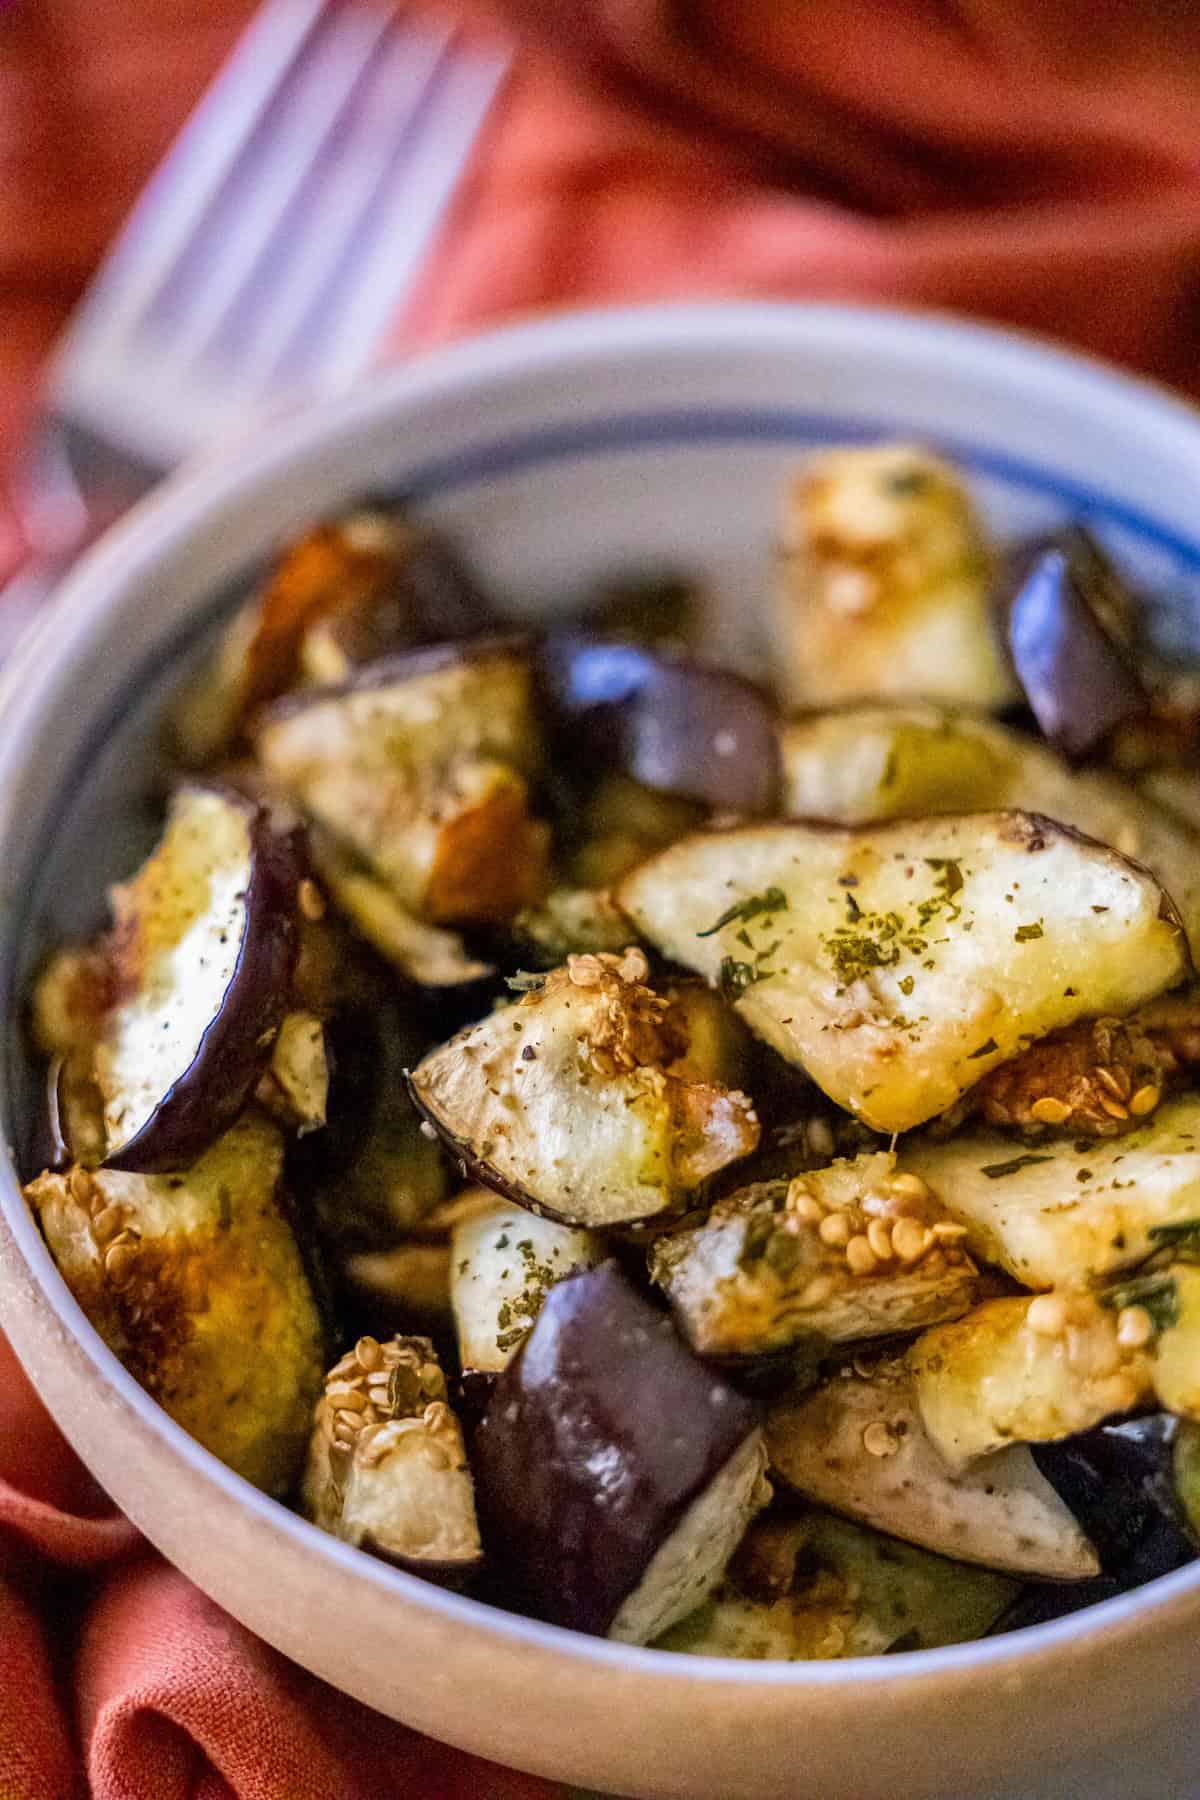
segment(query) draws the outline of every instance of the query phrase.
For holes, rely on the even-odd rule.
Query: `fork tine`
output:
[[[320,18],[326,0],[267,0],[242,35],[232,57],[191,116],[173,150],[147,186],[116,247],[76,313],[60,345],[58,361],[67,358],[76,338],[87,337],[93,355],[101,342],[124,343],[193,236],[234,161],[255,132],[270,101],[284,83]]]
[[[472,144],[509,69],[508,56],[475,48],[469,58],[448,60],[439,71],[441,78],[425,97],[424,118],[418,117],[411,140],[399,147],[390,171],[391,179],[363,223],[361,243],[350,251],[360,256],[353,278],[330,283],[330,304],[319,324],[319,343],[306,373],[315,391],[334,391],[350,382],[361,370],[412,281],[462,175],[465,146]]]
[[[221,324],[245,290],[272,236],[288,228],[291,210],[386,35],[392,14],[386,7],[360,4],[329,11],[252,139],[153,304],[149,319],[156,330],[170,330],[173,356],[184,363],[195,363],[208,350]]]
[[[254,283],[221,332],[220,347],[236,365],[237,379],[250,390],[261,391],[289,359],[289,353],[337,270],[343,266],[363,218],[380,187],[454,36],[448,27],[437,34],[424,24],[418,33],[396,20],[357,99],[336,153],[317,169],[272,272],[273,280]]]

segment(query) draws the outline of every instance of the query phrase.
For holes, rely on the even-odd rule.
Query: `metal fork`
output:
[[[267,0],[154,177],[69,325],[51,364],[44,406],[18,479],[18,498],[35,558],[0,596],[1,653],[83,545],[175,464],[269,409],[318,399],[348,385],[367,367],[386,327],[423,261],[508,66],[504,51],[466,43],[452,26],[409,19],[383,0]]]

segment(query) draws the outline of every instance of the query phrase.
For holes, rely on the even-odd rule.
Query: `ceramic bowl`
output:
[[[727,305],[578,316],[483,338],[377,380],[344,402],[288,421],[168,483],[89,556],[7,671],[0,703],[0,978],[5,1022],[0,1087],[6,1141],[20,1145],[35,1101],[19,1020],[29,969],[48,941],[95,921],[102,892],[146,847],[145,793],[162,699],[274,542],[309,519],[362,492],[405,493],[450,526],[516,612],[543,617],[597,573],[663,563],[701,571],[715,599],[714,638],[734,657],[754,660],[781,480],[818,445],[901,436],[933,442],[964,467],[992,525],[1006,534],[1083,516],[1166,597],[1159,629],[1189,641],[1200,569],[1200,421],[1179,401],[1119,374],[1023,338],[946,321],[859,309]],[[632,1649],[533,1623],[444,1592],[344,1547],[254,1490],[182,1433],[141,1391],[89,1326],[61,1280],[24,1206],[7,1156],[0,1177],[0,1271],[4,1328],[61,1426],[106,1489],[160,1549],[237,1618],[316,1674],[382,1711],[483,1755],[571,1783],[641,1796],[850,1800],[982,1791],[990,1782],[1028,1783],[1071,1742],[1100,1746],[1176,1707],[1200,1625],[1200,1564],[1052,1626],[942,1651],[821,1664],[734,1663]]]

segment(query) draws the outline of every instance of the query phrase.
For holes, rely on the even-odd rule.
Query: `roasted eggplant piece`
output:
[[[879,697],[944,699],[985,708],[1004,705],[1017,696],[991,612],[991,556],[962,481],[949,465],[917,446],[890,444],[829,450],[806,464],[785,494],[780,560],[774,600],[774,626],[780,682],[790,705],[815,706]]]
[[[1072,760],[1095,753],[1121,723],[1147,713],[1149,704],[1132,645],[1137,629],[1137,602],[1093,537],[1076,525],[1025,547],[1013,556],[998,600],[1012,664],[1028,705],[1045,737]]]
[[[688,1654],[726,1656],[750,1660],[823,1660],[938,1647],[984,1637],[1020,1592],[1017,1584],[1003,1575],[940,1557],[814,1508],[797,1516],[763,1516],[752,1524],[721,1586],[703,1606],[668,1632],[654,1647]]]
[[[449,1185],[447,1164],[439,1146],[425,1131],[405,1089],[405,1069],[418,1059],[425,1040],[412,1013],[397,996],[379,990],[371,1001],[334,1019],[329,1028],[335,1070],[330,1090],[328,1126],[299,1145],[292,1162],[297,1188],[328,1243],[342,1256],[391,1250],[445,1199]]]
[[[478,1387],[490,1381],[507,1365],[533,1325],[551,1288],[566,1276],[604,1260],[604,1246],[594,1234],[554,1223],[496,1199],[488,1213],[475,1213],[455,1226],[450,1244],[451,1296],[463,1380]]]
[[[249,1112],[183,1173],[145,1175],[107,1168],[41,1176],[24,1190],[65,1281],[100,1335],[169,1415],[227,1464],[270,1493],[285,1493],[298,1472],[323,1365],[322,1328],[305,1270],[281,1200],[283,1143],[275,1125]]]
[[[416,1104],[471,1176],[519,1204],[569,1224],[596,1229],[646,1220],[677,1208],[707,1177],[756,1147],[758,1124],[746,1095],[666,1072],[688,1046],[670,1003],[647,987],[648,965],[640,950],[622,956],[580,956],[533,983],[517,1003],[494,1013],[433,1051],[412,1072],[409,1089]]]
[[[989,1124],[1015,1128],[1028,1140],[1050,1135],[1105,1139],[1138,1130],[1171,1088],[1185,1079],[1186,1069],[1170,1043],[1170,1033],[1147,1028],[1144,1010],[1123,1021],[1110,1018],[1084,1020],[1043,1039],[993,1071],[966,1095],[956,1113],[977,1115]],[[953,1114],[944,1116],[939,1129],[962,1122]]]
[[[602,777],[578,797],[578,805],[563,822],[565,834],[574,840],[568,863],[569,881],[586,889],[606,890],[648,856],[700,827],[706,821],[705,809],[690,800],[651,789],[623,775],[611,773]]]
[[[666,1318],[635,1291],[611,1262],[566,1278],[550,1289],[533,1329],[499,1379],[473,1447],[487,1547],[504,1562],[529,1610],[556,1623],[634,1643],[647,1643],[696,1608],[715,1586],[750,1521],[770,1496],[755,1406],[689,1355]]]
[[[539,669],[559,731],[575,756],[583,756],[598,770],[615,769],[652,790],[685,797],[721,813],[752,816],[769,815],[776,807],[779,784],[779,757],[773,708],[764,692],[730,671],[678,658],[634,644],[602,641],[564,632],[548,636],[539,653]]]
[[[298,678],[301,646],[306,632],[319,618],[343,608],[354,613],[373,606],[394,590],[407,535],[399,522],[377,512],[358,512],[315,526],[284,548],[261,586],[240,609],[223,634],[214,654],[183,694],[173,717],[176,744],[187,763],[204,764],[231,746],[252,709],[286,691]]]
[[[1049,1032],[1092,1013],[1126,1013],[1188,974],[1187,942],[1172,904],[1148,872],[1112,850],[1039,816],[1013,812],[900,822],[854,830],[792,822],[693,836],[656,855],[623,881],[616,897],[645,939],[725,991],[749,1026],[786,1059],[802,1066],[832,1099],[879,1132],[903,1132],[944,1111],[994,1067]]]
[[[265,809],[218,789],[192,784],[175,793],[160,844],[135,877],[112,891],[113,929],[108,943],[113,999],[94,1053],[94,1072],[103,1101],[108,1165],[142,1173],[186,1167],[237,1117],[270,1059],[277,1031],[287,1008],[297,947],[296,900],[299,870],[293,836],[277,831]]]
[[[1087,1286],[1143,1262],[1156,1248],[1155,1228],[1174,1226],[1200,1216],[1200,1096],[1186,1095],[1166,1103],[1134,1133],[1111,1141],[1054,1140],[1023,1148],[998,1132],[961,1135],[942,1143],[927,1137],[909,1139],[900,1147],[899,1166],[924,1178],[968,1230],[967,1245],[975,1256],[1004,1268],[1026,1287]]]
[[[634,935],[629,922],[605,888],[561,886],[552,889],[538,906],[524,909],[513,922],[512,932],[522,965],[538,969],[549,969],[560,965],[570,954],[617,953],[628,947]]]
[[[299,1136],[323,1128],[326,1122],[330,1073],[326,1050],[324,1026],[320,1018],[308,1011],[299,1010],[286,1013],[278,1031],[267,1070],[259,1083],[256,1099],[279,1123]]]
[[[962,1319],[927,1330],[907,1352],[919,1411],[926,1434],[946,1463],[957,1470],[1014,1442],[1044,1442],[1069,1437],[1145,1404],[1152,1392],[1147,1337],[1125,1316],[1090,1293],[1070,1291],[989,1300]]]
[[[363,1336],[329,1373],[316,1414],[303,1490],[304,1509],[315,1524],[346,1541],[432,1580],[459,1587],[478,1569],[482,1558],[473,1484],[459,1423],[447,1402],[446,1380],[429,1339],[396,1337],[385,1343]]]
[[[965,711],[942,707],[881,707],[876,704],[803,717],[783,727],[784,809],[788,814],[851,824],[878,822],[909,815],[1012,808],[1041,813],[1145,863],[1175,901],[1189,934],[1200,934],[1200,833],[1176,809],[1157,804],[1123,778],[1103,769],[1073,769],[1049,747],[1027,735]]]
[[[700,1225],[660,1237],[650,1255],[651,1274],[669,1297],[684,1334],[698,1355],[726,1357],[770,1355],[792,1346],[818,1358],[834,1346],[911,1330],[967,1312],[976,1297],[975,1267],[959,1248],[965,1229],[952,1221],[921,1180],[894,1174],[895,1155],[879,1151],[786,1180],[752,1186],[721,1200]]]
[[[529,813],[529,785],[541,758],[528,657],[516,642],[493,640],[467,646],[442,646],[376,662],[344,685],[315,689],[279,702],[264,715],[256,736],[257,754],[268,773],[321,824],[361,856],[409,912],[436,925],[502,923],[541,897],[547,884],[548,830]]]
[[[1079,1581],[1100,1571],[1096,1553],[1073,1515],[1039,1473],[1027,1446],[1016,1444],[962,1472],[947,1467],[922,1428],[911,1376],[901,1361],[879,1363],[867,1376],[845,1369],[812,1393],[779,1401],[767,1414],[766,1432],[771,1471],[802,1496],[872,1527],[946,1556],[1019,1575]]]
[[[317,827],[309,835],[311,858],[336,908],[363,939],[405,978],[422,986],[438,988],[464,987],[483,981],[495,973],[493,965],[470,955],[460,934],[422,921],[404,907],[389,887],[368,869],[361,859]]]

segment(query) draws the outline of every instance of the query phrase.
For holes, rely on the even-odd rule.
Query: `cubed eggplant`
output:
[[[458,1420],[447,1402],[446,1380],[429,1339],[396,1337],[385,1343],[363,1336],[329,1373],[316,1413],[303,1492],[305,1511],[316,1524],[346,1541],[432,1580],[460,1587],[476,1572],[482,1559],[473,1483]]]
[[[595,769],[617,769],[648,788],[688,798],[721,813],[754,816],[770,814],[777,804],[780,768],[773,707],[760,688],[730,671],[670,656],[636,644],[602,641],[571,633],[552,633],[539,653],[539,671],[563,738],[574,756],[588,758]]]
[[[1023,548],[1012,557],[998,600],[1012,662],[1025,697],[1045,737],[1073,760],[1095,753],[1120,723],[1146,713],[1150,707],[1131,644],[1136,628],[1137,603],[1096,541],[1077,525]]]
[[[636,1643],[647,1642],[695,1609],[715,1586],[752,1517],[769,1497],[756,1407],[689,1355],[668,1320],[635,1291],[611,1262],[570,1276],[550,1289],[531,1334],[499,1378],[473,1446],[486,1545],[507,1567],[528,1609],[559,1624]]]
[[[726,1357],[768,1356],[793,1346],[818,1358],[836,1345],[879,1338],[959,1316],[974,1305],[977,1273],[959,1245],[964,1233],[923,1184],[894,1174],[895,1155],[879,1151],[787,1179],[755,1185],[726,1197],[699,1225],[659,1238],[651,1253],[651,1273],[668,1297],[687,1340],[699,1355]]]
[[[970,1641],[986,1634],[1020,1591],[1016,1583],[1003,1575],[936,1555],[811,1507],[798,1516],[768,1514],[753,1523],[719,1589],[704,1605],[658,1640],[655,1647],[680,1653],[754,1660],[827,1660],[929,1648]]]
[[[95,1048],[94,1071],[104,1104],[107,1165],[141,1173],[186,1167],[237,1117],[270,1059],[278,1028],[288,1005],[296,955],[298,863],[294,838],[276,830],[266,810],[228,792],[193,784],[176,792],[161,843],[133,879],[112,891],[113,930],[108,944],[113,998]]]
[[[450,1286],[461,1370],[464,1380],[481,1387],[504,1369],[532,1327],[552,1287],[569,1274],[603,1261],[604,1249],[597,1235],[548,1221],[494,1197],[492,1207],[485,1213],[475,1212],[455,1226],[450,1245]]]
[[[994,1067],[1052,1030],[1098,1012],[1125,1013],[1181,980],[1191,968],[1187,941],[1171,901],[1148,871],[1113,850],[1035,814],[1003,811],[854,828],[787,822],[690,836],[648,860],[620,884],[616,897],[645,940],[723,989],[747,1024],[787,1060],[798,1064],[838,1103],[879,1132],[903,1132],[944,1111]]]
[[[270,779],[280,784],[318,823],[360,855],[408,911],[436,926],[501,923],[541,897],[547,885],[548,829],[530,814],[529,784],[542,760],[529,659],[514,639],[439,646],[370,664],[345,684],[309,690],[278,702],[263,715],[256,734],[257,754]]]
[[[297,1243],[288,1222],[282,1187],[283,1143],[275,1125],[249,1112],[184,1172],[146,1175],[110,1169],[41,1175],[25,1192],[64,1278],[95,1328],[140,1382],[180,1425],[247,1479],[274,1493],[286,1492],[298,1472],[324,1359],[321,1321]]]
[[[990,610],[991,555],[978,517],[957,471],[919,446],[896,444],[833,448],[813,458],[789,486],[784,499],[780,560],[773,605],[777,669],[785,697],[794,706],[818,706],[860,699],[942,699],[987,708],[1006,704],[1017,693]]]
[[[941,1554],[1021,1576],[1077,1582],[1099,1572],[1097,1553],[1069,1509],[1040,1474],[1027,1446],[1014,1444],[962,1472],[947,1467],[922,1427],[911,1376],[900,1361],[880,1363],[865,1374],[843,1369],[814,1392],[780,1400],[768,1411],[766,1432],[771,1471],[800,1495],[869,1526]]]
[[[925,1332],[907,1352],[921,1418],[929,1439],[950,1467],[960,1469],[1011,1443],[1053,1441],[1078,1434],[1112,1416],[1135,1411],[1152,1397],[1151,1360],[1145,1345],[1127,1344],[1118,1326],[1118,1312],[1092,1293],[1071,1290],[1044,1295],[992,1299],[953,1323],[940,1324]]]
[[[686,1038],[667,1001],[647,987],[648,965],[640,950],[623,955],[579,956],[546,976],[534,976],[519,1002],[494,1013],[427,1055],[408,1081],[414,1102],[470,1176],[529,1209],[586,1229],[636,1223],[677,1209],[707,1177],[754,1148],[759,1133],[752,1106],[745,1094],[668,1074],[668,1065],[686,1051]]]
[[[1138,1265],[1157,1247],[1154,1231],[1200,1217],[1200,1097],[1187,1093],[1162,1105],[1135,1132],[1107,1141],[1056,1139],[1024,1147],[997,1131],[960,1134],[942,1143],[929,1136],[913,1137],[899,1147],[899,1165],[922,1176],[946,1200],[956,1218],[968,1227],[967,1245],[980,1259],[999,1265],[1026,1287],[1087,1286]]]

